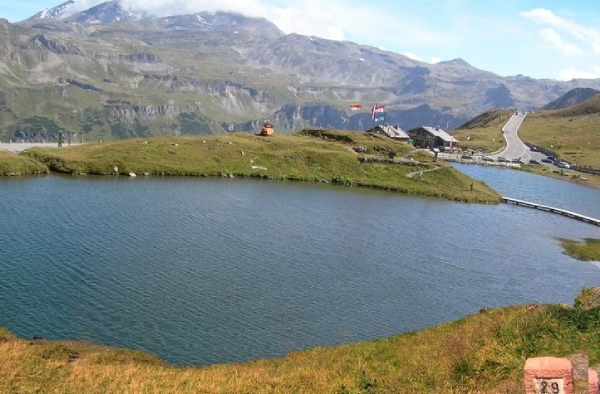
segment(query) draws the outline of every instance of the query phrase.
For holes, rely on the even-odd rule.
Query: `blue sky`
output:
[[[222,10],[240,12],[249,16],[261,16],[270,20],[286,33],[296,33],[374,46],[430,63],[461,58],[477,68],[505,76],[524,75],[539,79],[569,80],[575,78],[600,78],[600,8],[595,0],[382,0],[374,1],[340,0],[120,0],[125,6],[163,16],[184,13]],[[0,3],[0,16],[14,22],[25,19],[39,11],[59,5],[65,0],[13,0]],[[103,0],[76,0],[78,6],[82,8],[101,3]]]

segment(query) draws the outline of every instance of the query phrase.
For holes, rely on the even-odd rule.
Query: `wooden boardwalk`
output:
[[[586,222],[592,224],[600,226],[600,219],[590,217],[573,212],[562,209],[530,202],[525,201],[511,198],[507,197],[502,197],[503,202],[510,203],[517,205],[543,210],[568,217]]]

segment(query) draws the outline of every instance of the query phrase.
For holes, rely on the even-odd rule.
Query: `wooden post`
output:
[[[591,394],[600,394],[600,383],[598,378],[598,374],[597,370],[589,369],[588,382],[588,393]]]
[[[536,358],[531,358],[527,360],[524,369],[526,394],[575,394],[573,372],[571,363],[568,359],[551,357],[540,357]]]

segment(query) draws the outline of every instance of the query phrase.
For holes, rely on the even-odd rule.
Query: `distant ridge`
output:
[[[600,91],[590,88],[574,88],[562,96],[552,101],[541,108],[543,110],[555,110],[569,108],[584,102],[594,96],[600,93]]]
[[[576,105],[566,108],[554,111],[552,115],[557,116],[569,117],[574,116],[581,116],[593,114],[600,114],[600,94],[595,94],[590,98]]]

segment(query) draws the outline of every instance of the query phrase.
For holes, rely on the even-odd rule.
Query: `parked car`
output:
[[[499,162],[509,162],[509,160],[507,158],[503,157],[498,157],[497,160]]]
[[[553,156],[547,156],[547,160],[549,160],[549,162],[554,163],[556,160],[557,159]]]
[[[570,164],[562,161],[558,161],[556,164],[559,168],[570,169]]]
[[[522,158],[514,158],[510,161],[513,163],[524,164],[523,160],[520,159]]]
[[[488,156],[483,156],[482,159],[482,161],[492,162],[495,160],[492,157]]]
[[[471,160],[474,158],[470,155],[464,154],[461,156],[461,159],[467,160]]]
[[[538,165],[542,164],[539,162],[541,161],[539,161],[535,159],[530,159],[529,162],[529,164]]]
[[[545,158],[541,160],[541,162],[548,163],[553,163],[550,159],[546,158]]]

